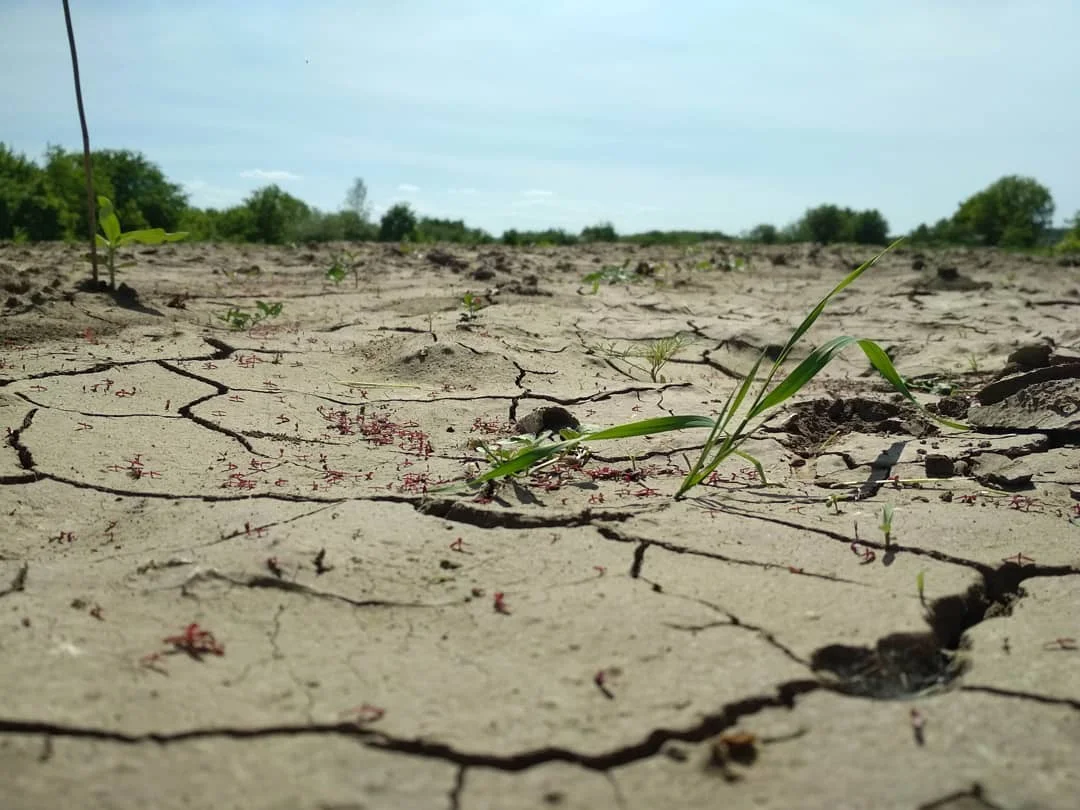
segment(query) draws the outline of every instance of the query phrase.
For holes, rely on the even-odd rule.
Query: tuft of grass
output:
[[[642,344],[631,344],[621,347],[614,343],[593,345],[587,348],[610,359],[618,360],[643,374],[647,374],[653,383],[667,383],[667,378],[660,374],[661,369],[681,350],[692,344],[693,339],[681,334],[665,337]],[[630,358],[644,360],[648,368],[633,362]]]
[[[673,431],[700,429],[709,430],[700,454],[691,465],[675,496],[678,500],[706,480],[720,464],[735,454],[754,465],[764,481],[763,469],[759,461],[741,448],[754,434],[767,413],[785,402],[800,391],[844,349],[857,344],[876,371],[901,394],[933,420],[957,429],[966,429],[966,425],[926,412],[917,401],[883,349],[872,340],[847,336],[836,337],[818,346],[796,367],[777,381],[787,358],[822,314],[832,299],[856,280],[902,240],[897,241],[852,271],[821,299],[791,335],[762,378],[758,376],[767,357],[763,351],[742,383],[730,392],[717,416],[681,415],[652,418],[588,432],[562,431],[560,441],[524,446],[490,470],[468,482],[468,486],[480,486],[489,481],[515,475],[546,459],[574,448],[582,443],[638,437]]]

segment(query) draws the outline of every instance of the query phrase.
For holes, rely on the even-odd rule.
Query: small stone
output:
[[[580,421],[564,408],[556,406],[536,409],[516,422],[515,428],[520,434],[529,433],[537,435],[550,432],[556,433],[566,428],[577,430],[580,426]]]
[[[955,472],[955,466],[953,460],[946,455],[939,453],[930,453],[925,456],[925,473],[927,478],[950,478],[954,476]]]

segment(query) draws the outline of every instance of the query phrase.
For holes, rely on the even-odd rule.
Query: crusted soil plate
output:
[[[845,353],[746,445],[768,476],[735,459],[684,501],[672,497],[704,437],[703,430],[614,441],[481,491],[433,492],[487,468],[483,445],[570,428],[716,410],[762,352],[774,352],[814,302],[866,254],[852,246],[750,249],[747,269],[727,272],[732,245],[713,244],[691,263],[677,250],[595,245],[569,249],[356,246],[361,276],[333,286],[324,276],[336,249],[174,245],[139,251],[125,281],[139,293],[115,298],[82,285],[79,247],[1,245],[0,464],[0,803],[6,808],[504,808],[689,807],[968,809],[1073,807],[1080,781],[1080,457],[1074,375],[1063,372],[1080,343],[1074,319],[1080,270],[998,252],[892,253],[833,301],[800,351],[840,333],[877,339],[930,407],[976,426],[965,433],[944,428],[895,398],[857,351]],[[679,334],[686,343],[656,375],[603,347],[639,347]],[[231,307],[253,312],[256,301],[283,302],[281,316],[237,332],[219,318]],[[588,272],[623,263],[640,270],[591,294]],[[466,291],[483,301],[475,313],[461,308]]]

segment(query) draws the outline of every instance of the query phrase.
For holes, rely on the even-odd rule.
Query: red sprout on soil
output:
[[[217,641],[212,632],[201,629],[198,623],[191,623],[185,629],[182,634],[166,637],[164,643],[173,645],[174,651],[184,652],[196,660],[201,660],[204,655],[211,654],[219,656],[224,655],[224,646]]]

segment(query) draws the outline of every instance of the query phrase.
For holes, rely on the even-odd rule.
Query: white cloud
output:
[[[285,170],[266,170],[260,168],[240,172],[241,177],[261,180],[274,181],[298,180],[302,178],[298,175]]]
[[[213,185],[201,179],[196,179],[182,184],[186,192],[190,195],[192,203],[199,207],[207,207],[220,208],[237,204],[244,195],[244,191]]]
[[[541,189],[528,189],[521,193],[527,197],[548,197],[553,196],[554,192],[549,190]]]
[[[397,190],[401,192],[408,193],[415,193],[420,191],[419,187],[415,185],[407,183],[403,183],[398,185]]]

